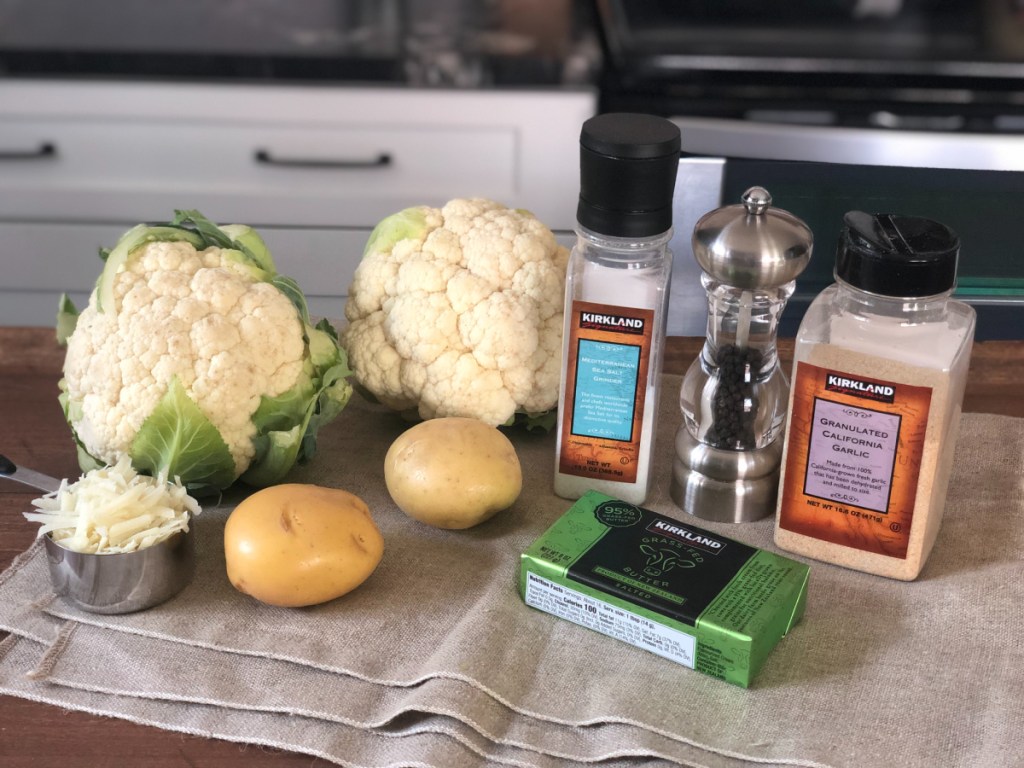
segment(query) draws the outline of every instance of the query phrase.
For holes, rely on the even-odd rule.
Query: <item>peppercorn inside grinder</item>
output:
[[[680,394],[683,423],[677,432],[670,494],[674,502],[686,512],[700,518],[720,522],[748,522],[772,514],[776,506],[789,388],[787,376],[778,363],[776,339],[779,319],[795,287],[795,280],[808,264],[813,246],[813,234],[804,222],[786,211],[771,207],[772,198],[765,188],[753,187],[744,192],[741,204],[726,206],[707,213],[696,224],[692,238],[693,254],[703,272],[701,279],[708,298],[707,335],[704,346],[684,378]]]

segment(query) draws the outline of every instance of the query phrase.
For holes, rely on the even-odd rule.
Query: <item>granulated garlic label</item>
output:
[[[907,557],[933,389],[850,374],[801,361],[797,364],[789,426],[788,445],[780,507],[779,528],[858,550],[898,558]]]

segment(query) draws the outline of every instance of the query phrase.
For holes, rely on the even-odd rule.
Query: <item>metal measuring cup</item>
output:
[[[191,519],[188,531],[180,531],[160,543],[134,552],[98,554],[76,552],[63,547],[46,534],[43,538],[51,580],[55,593],[84,611],[101,614],[123,614],[146,609],[163,603],[180,592],[191,582],[195,572],[195,534]],[[0,455],[0,475],[46,492],[56,491],[60,486],[60,480],[16,465],[5,456]]]

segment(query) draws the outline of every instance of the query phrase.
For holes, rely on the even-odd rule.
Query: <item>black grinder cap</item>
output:
[[[844,215],[844,228],[841,232],[837,249],[835,276],[854,287],[874,294],[895,297],[927,297],[947,292],[955,286],[960,241],[956,233],[943,224],[925,218],[892,214],[871,214],[852,210]]]
[[[672,226],[672,201],[680,154],[680,133],[678,127],[666,119],[652,115],[629,113],[607,113],[589,119],[583,124],[580,139],[580,168],[581,184],[577,217],[581,226],[597,233],[615,237],[644,238],[667,232]]]

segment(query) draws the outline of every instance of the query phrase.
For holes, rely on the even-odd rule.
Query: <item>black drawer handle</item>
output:
[[[36,149],[22,150],[8,150],[0,149],[0,161],[15,160],[33,160],[46,159],[56,157],[57,153],[57,148],[52,142],[42,142]]]
[[[364,159],[329,159],[307,158],[289,158],[275,157],[268,150],[260,149],[254,153],[254,158],[257,163],[268,165],[286,167],[338,169],[359,169],[382,168],[392,165],[392,156],[388,153],[379,153],[376,157]]]

